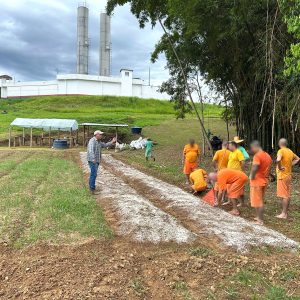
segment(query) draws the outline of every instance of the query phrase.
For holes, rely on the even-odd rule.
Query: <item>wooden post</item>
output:
[[[76,145],[80,144],[79,143],[79,127],[76,132]]]
[[[13,140],[13,146],[15,149],[16,145],[16,137],[14,135]]]
[[[40,146],[43,146],[44,134],[44,129],[42,129],[42,133],[40,142]]]
[[[86,127],[84,124],[83,131],[83,147],[85,147],[85,135]]]
[[[87,126],[87,140],[89,140],[90,136],[90,126]]]
[[[9,127],[9,149],[11,146],[11,127]]]
[[[25,146],[25,128],[23,128],[23,132],[22,137],[23,137],[23,141],[22,145]]]
[[[116,127],[116,139],[115,148],[115,152],[117,152],[117,148],[118,134],[118,127]]]
[[[49,127],[49,146],[51,149],[51,127]]]
[[[58,139],[60,139],[60,129],[58,129]]]
[[[70,130],[70,148],[72,148],[73,144],[73,136],[72,127]]]
[[[33,145],[33,129],[31,126],[30,137],[30,147],[34,146]]]

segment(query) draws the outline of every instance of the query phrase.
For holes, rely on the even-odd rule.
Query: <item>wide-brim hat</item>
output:
[[[234,142],[238,144],[243,142],[244,140],[245,139],[240,139],[240,137],[239,136],[235,136],[233,139]]]

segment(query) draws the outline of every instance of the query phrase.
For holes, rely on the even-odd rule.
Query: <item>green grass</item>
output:
[[[151,99],[146,100],[133,97],[94,96],[49,96],[45,97],[38,97],[22,99],[14,99],[0,100],[0,111],[7,111],[7,114],[0,114],[0,136],[7,133],[7,129],[9,125],[16,117],[31,118],[58,118],[75,119],[79,122],[123,123],[140,126],[157,125],[166,120],[175,118],[175,113],[173,108],[173,104],[168,101],[162,101]],[[205,106],[205,115],[212,117],[220,117],[222,112],[222,108],[216,105],[209,104]]]
[[[74,161],[63,158],[61,153],[55,154],[36,152],[27,153],[18,151],[7,157],[0,165],[0,169],[4,168],[9,173],[0,178],[0,239],[5,241],[14,246],[21,247],[42,240],[46,240],[54,242],[78,240],[89,237],[111,236],[111,232],[105,223],[103,215],[100,208],[89,194],[83,182],[82,172]]]
[[[194,247],[189,249],[189,254],[192,256],[200,257],[205,258],[213,254],[213,251],[211,249],[203,247]]]

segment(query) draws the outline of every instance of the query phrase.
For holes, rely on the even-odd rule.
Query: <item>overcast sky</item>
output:
[[[17,80],[43,80],[54,79],[57,73],[76,73],[76,20],[78,1],[74,0],[0,0],[0,74],[9,74]],[[139,29],[138,22],[131,14],[128,6],[117,8],[112,19],[112,75],[118,75],[121,68],[130,68],[134,70],[134,76],[148,81],[148,71],[150,64],[150,54],[162,34],[158,27],[153,30],[149,26],[145,29]],[[99,17],[100,11],[104,11],[106,0],[89,0],[88,4],[89,10],[89,35],[91,39],[89,70],[90,74],[97,74],[99,67]],[[164,56],[156,63],[151,65],[151,76],[154,83],[159,83],[168,78],[168,72],[164,69],[165,63]]]

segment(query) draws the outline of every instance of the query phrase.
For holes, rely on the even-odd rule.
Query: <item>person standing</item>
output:
[[[223,141],[222,145],[222,149],[217,151],[216,152],[213,158],[213,167],[216,173],[223,169],[227,168],[230,153],[231,153],[228,149],[228,143],[227,141]],[[215,197],[215,201],[217,202],[218,196],[218,187],[217,183],[215,183],[214,188]],[[225,194],[223,194],[223,198],[222,200],[223,202],[225,198]]]
[[[251,205],[256,211],[256,216],[255,220],[257,225],[263,225],[264,202],[264,198],[266,190],[268,185],[271,167],[272,165],[272,159],[270,155],[262,149],[259,141],[254,141],[250,144],[251,152],[254,154],[252,166],[250,174],[250,199]]]
[[[146,161],[150,161],[148,160],[152,158],[153,160],[154,161],[155,161],[155,157],[154,157],[152,152],[154,144],[154,142],[149,138],[148,138],[145,144],[145,155]]]
[[[194,139],[190,139],[189,144],[185,145],[183,152],[183,156],[182,161],[184,168],[183,173],[185,174],[186,178],[186,183],[189,184],[189,177],[192,172],[197,169],[198,165],[198,161],[200,158],[200,149],[199,145],[196,144]]]
[[[239,138],[239,136],[235,136],[233,140],[238,146],[238,150],[240,150],[244,156],[245,160],[246,161],[250,160],[250,157],[248,153],[244,147],[242,145],[244,141],[244,140]]]
[[[87,150],[87,159],[90,169],[89,185],[90,191],[93,194],[98,194],[96,191],[96,181],[98,169],[101,161],[102,148],[106,148],[111,146],[116,143],[116,138],[114,137],[112,141],[108,143],[100,142],[103,137],[103,132],[99,130],[98,130],[94,132],[94,137],[91,138],[88,143]]]
[[[286,146],[288,146],[287,139],[283,138],[279,140],[279,150],[277,154],[277,170],[276,168],[277,176],[277,196],[282,199],[282,210],[281,214],[280,214],[275,217],[282,219],[287,219],[288,215],[288,210],[290,201],[292,184],[292,167],[298,163],[300,159],[295,153]]]
[[[238,149],[238,145],[236,142],[232,141],[230,142],[229,143],[229,149],[231,152],[229,156],[229,160],[228,163],[227,168],[232,170],[236,170],[244,172],[245,170],[245,158],[242,152]],[[244,195],[244,191],[243,191],[239,198],[240,200],[240,204],[239,202],[238,206],[245,206]],[[230,201],[227,202],[222,205],[226,205],[230,203]],[[227,187],[230,188],[230,186]]]

